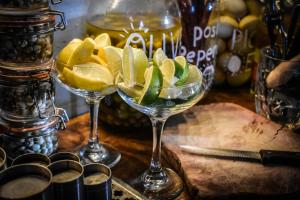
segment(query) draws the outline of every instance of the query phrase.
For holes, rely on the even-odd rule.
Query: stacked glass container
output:
[[[0,4],[0,95],[0,133],[2,146],[6,151],[9,157],[13,158],[25,153],[40,153],[48,155],[56,151],[58,147],[57,136],[58,130],[65,128],[65,123],[68,117],[63,109],[56,108],[54,104],[55,87],[52,79],[50,73],[51,68],[54,63],[53,56],[53,35],[56,30],[61,30],[65,28],[65,21],[63,13],[51,9],[50,4],[60,3],[60,0],[28,0],[2,0]]]

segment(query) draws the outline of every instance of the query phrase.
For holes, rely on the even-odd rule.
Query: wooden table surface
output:
[[[112,170],[114,176],[121,179],[130,184],[132,183],[137,176],[144,172],[147,168],[150,162],[152,146],[152,137],[151,128],[133,131],[125,131],[108,128],[100,125],[100,140],[111,145],[120,151],[122,155],[121,161]],[[85,114],[72,119],[71,119],[66,130],[62,131],[60,135],[60,150],[66,150],[71,151],[79,147],[83,144],[86,144],[88,139],[89,123],[89,114]],[[219,89],[212,89],[206,98],[199,103],[204,104],[219,102],[230,102],[238,104],[251,110],[255,110],[254,103],[254,97],[249,93],[249,88],[231,89],[217,88]],[[185,190],[178,199],[189,199],[189,195]]]

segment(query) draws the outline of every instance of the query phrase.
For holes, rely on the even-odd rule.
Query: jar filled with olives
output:
[[[54,97],[55,89],[54,84],[50,76],[48,71],[42,71],[38,73],[30,75],[22,73],[16,74],[11,75],[6,72],[6,74],[0,74],[0,91],[2,98],[0,98],[0,112],[1,118],[7,120],[15,122],[27,122],[25,123],[33,122],[48,118],[55,114]]]
[[[48,62],[52,58],[53,52],[53,33],[57,30],[61,30],[65,28],[65,22],[64,15],[62,12],[49,10],[45,12],[13,12],[9,14],[0,14],[0,62],[4,65],[9,65],[9,63],[29,63],[28,66],[32,65],[36,66],[42,63]],[[18,70],[18,65],[14,65],[15,69]],[[56,21],[56,17],[60,18],[57,23]],[[23,67],[25,65],[20,65]]]
[[[12,10],[23,9],[21,10],[28,9],[33,9],[48,8],[49,6],[49,2],[50,0],[1,0],[0,3],[0,10]],[[51,0],[51,3],[53,4],[57,4],[62,2],[62,0]]]
[[[66,122],[64,117],[58,114],[58,115],[51,118],[41,123],[41,122],[34,124],[27,124],[25,127],[20,125],[20,123],[10,123],[8,124],[3,121],[1,121],[0,129],[2,129],[1,141],[1,145],[7,153],[9,158],[14,158],[20,155],[27,153],[41,153],[47,155],[49,155],[56,151],[58,147],[58,140],[57,135],[59,130],[65,129],[65,122]]]
[[[263,3],[258,0],[220,0],[220,10],[221,15],[219,19],[216,23],[217,27],[217,33],[216,31],[217,38],[216,42],[218,46],[215,79],[215,84],[220,85],[226,84],[232,87],[238,87],[250,82],[253,74],[258,65],[260,49],[268,44],[269,39],[268,38],[266,29],[262,21]]]

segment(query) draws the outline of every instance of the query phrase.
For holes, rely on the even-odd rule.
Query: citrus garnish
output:
[[[93,53],[94,47],[95,47],[95,43],[93,39],[91,38],[86,38],[75,50],[71,55],[68,61],[67,65],[71,67],[75,65],[80,64],[86,63],[88,62],[90,58]]]
[[[107,66],[107,63],[104,61],[105,60],[97,55],[92,55],[89,60],[89,62],[93,62],[104,66]]]
[[[198,67],[194,65],[190,65],[189,67],[189,71],[188,76],[185,82],[185,85],[195,83],[199,83],[201,84],[203,80],[202,81],[202,77],[203,77],[201,72],[198,68]]]
[[[163,75],[164,82],[165,81],[169,83],[172,83],[172,79],[174,78],[175,74],[175,65],[173,60],[171,59],[166,59],[161,63],[163,64],[159,67]]]
[[[104,48],[104,50],[105,58],[107,62],[107,66],[110,70],[113,76],[116,77],[120,70],[122,66],[122,49],[116,47],[110,46],[108,46]]]
[[[138,86],[131,87],[127,87],[129,86],[123,82],[119,82],[121,83],[118,83],[118,87],[125,93],[129,96],[133,98],[140,97],[142,93],[142,88]]]
[[[160,67],[163,77],[163,82],[162,89],[159,95],[160,98],[167,99],[175,99],[179,96],[181,92],[174,84],[178,79],[176,79],[175,74],[175,65],[173,60],[171,59],[165,59]],[[176,81],[173,80],[175,79]]]
[[[124,48],[123,52],[122,61],[122,65],[123,79],[127,85],[131,87],[135,85],[140,85],[144,84],[145,80],[144,75],[146,70],[148,66],[148,59],[144,51],[140,49],[133,48],[129,46],[128,46]]]
[[[64,69],[63,67],[62,75],[61,73],[60,80],[61,80],[70,85],[71,86],[76,87],[76,85],[74,81],[74,75],[73,71],[66,67]]]
[[[69,45],[67,45],[62,49],[58,55],[58,59],[60,63],[61,62],[67,64],[71,56],[75,50],[82,42],[82,40],[78,39],[73,39],[72,41],[67,44]]]
[[[148,59],[145,53],[142,49],[133,48],[134,62],[134,81],[139,85],[140,85],[144,84],[145,80],[144,78],[144,74],[146,70],[148,67]]]
[[[161,65],[163,60],[167,59],[167,57],[163,50],[160,48],[156,50],[153,56],[153,62],[158,66],[160,66]]]
[[[72,70],[68,68],[64,68],[63,71],[62,76],[64,81],[68,84],[79,89],[82,89],[90,91],[100,91],[104,89],[113,84],[114,79],[111,73],[106,67],[93,63],[87,63],[85,64],[75,65]]]
[[[122,61],[122,65],[123,79],[126,85],[130,86],[128,87],[133,87],[135,83],[134,76],[134,70],[135,72],[134,65],[134,59],[132,47],[128,46],[124,48],[123,52]]]
[[[103,48],[107,46],[111,46],[111,42],[110,37],[107,33],[103,33],[99,35],[95,38],[95,42],[96,44],[95,49]]]
[[[145,77],[145,82],[141,95],[138,100],[138,103],[141,104],[150,104],[154,102],[158,97],[160,93],[162,87],[163,79],[162,74],[160,70],[157,65],[152,65],[147,71],[147,73]]]
[[[176,67],[175,76],[179,79],[176,83],[177,86],[180,86],[184,84],[188,76],[189,72],[189,65],[185,57],[181,56],[177,56],[175,59],[175,69]]]

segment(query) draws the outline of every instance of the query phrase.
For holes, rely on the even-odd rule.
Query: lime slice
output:
[[[90,58],[93,53],[94,47],[95,47],[95,43],[93,39],[89,38],[86,38],[75,50],[69,59],[67,64],[72,67],[73,65],[82,64],[88,62]]]
[[[198,67],[194,65],[190,65],[189,67],[189,71],[188,76],[185,82],[185,85],[195,83],[200,83],[201,85],[203,78],[202,73],[198,68]]]
[[[146,70],[148,67],[148,58],[145,53],[142,49],[133,48],[134,62],[134,78],[135,82],[139,85],[143,85],[145,81],[144,76],[144,74]]]
[[[176,69],[175,76],[179,79],[176,83],[177,86],[180,86],[184,84],[188,76],[189,72],[189,65],[185,58],[186,57],[181,56],[177,56],[175,59],[175,65]]]
[[[153,62],[158,66],[160,66],[161,65],[163,60],[167,59],[167,57],[164,51],[160,48],[156,50],[153,56]]]
[[[164,61],[163,59],[162,65],[159,67],[163,75],[164,82],[165,81],[169,83],[171,83],[173,78],[175,75],[175,65],[173,60],[171,59],[165,59]]]
[[[67,64],[71,56],[79,45],[82,43],[82,40],[78,39],[74,39],[66,45],[60,52],[57,59],[58,59],[58,63],[59,62]]]
[[[121,83],[118,83],[118,88],[128,95],[129,96],[133,98],[140,97],[142,93],[142,88],[137,86],[131,87],[127,87],[129,86],[125,83],[123,82],[119,82]]]
[[[110,37],[107,33],[103,33],[99,35],[95,38],[96,47],[95,45],[95,47],[96,49],[103,48],[107,46],[111,46],[111,41]]]
[[[135,85],[134,74],[135,69],[134,68],[134,59],[133,50],[131,46],[126,46],[123,51],[122,64],[122,71],[123,79],[126,85],[130,86],[128,87],[132,87]]]
[[[153,103],[158,97],[160,93],[163,81],[162,74],[158,67],[159,66],[153,65],[147,70],[147,74],[145,78],[145,82],[144,87],[142,91],[142,95],[140,97],[138,101],[139,104],[144,104],[144,105]]]
[[[114,77],[116,77],[120,70],[122,66],[122,49],[116,47],[110,46],[106,46],[108,47],[104,47],[104,51],[106,62],[107,60],[107,65],[111,72]]]

